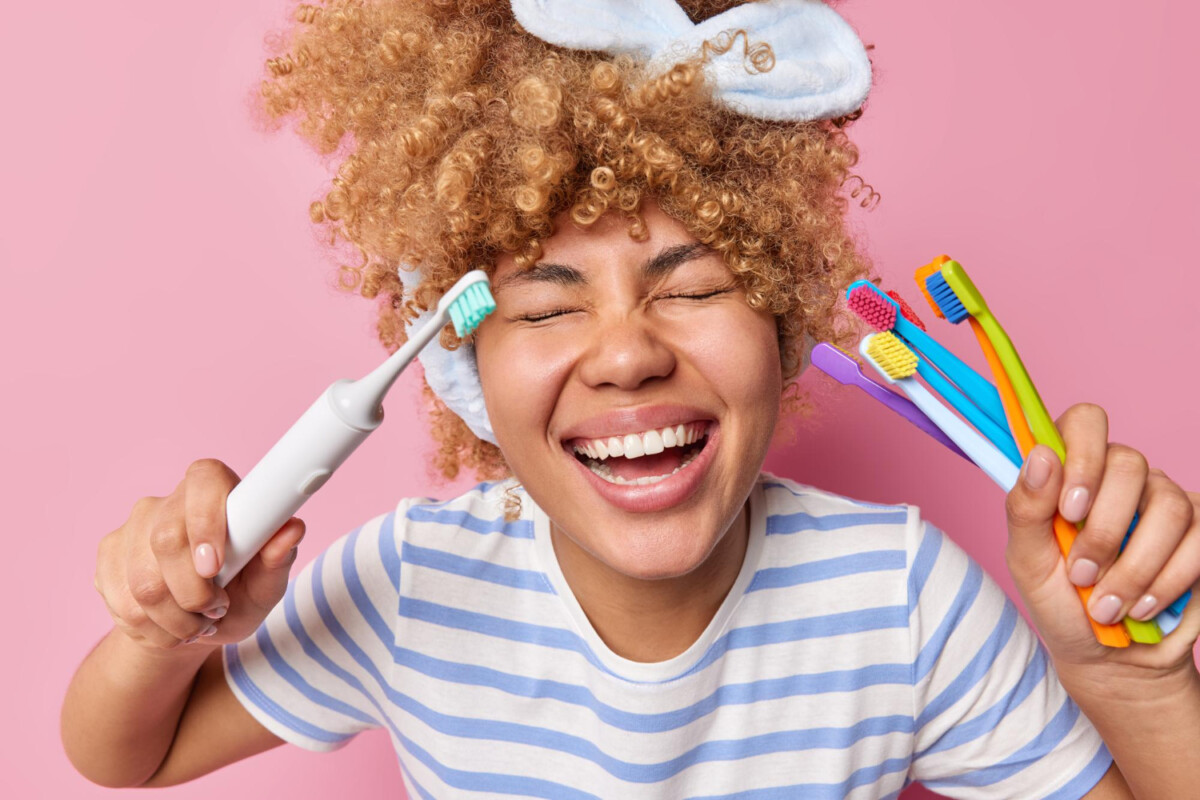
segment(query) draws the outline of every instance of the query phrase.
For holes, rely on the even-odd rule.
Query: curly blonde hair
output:
[[[770,42],[751,42],[743,30],[726,32],[665,73],[651,75],[632,58],[558,48],[524,32],[504,0],[331,0],[319,6],[299,4],[295,22],[278,41],[261,89],[262,107],[271,120],[292,120],[320,153],[336,153],[341,162],[324,199],[311,205],[311,220],[358,250],[360,264],[341,267],[340,286],[378,302],[377,336],[390,352],[404,343],[407,323],[469,269],[492,270],[497,253],[512,253],[522,268],[535,264],[560,212],[586,227],[610,210],[625,216],[631,237],[646,235],[639,204],[651,198],[702,242],[721,253],[754,307],[776,315],[789,408],[803,405],[794,389],[807,337],[845,343],[853,328],[838,305],[840,290],[869,271],[844,225],[849,194],[875,196],[852,171],[858,156],[844,129],[858,115],[806,124],[745,118],[714,101],[703,69],[710,52],[742,46],[748,70],[771,69]],[[509,474],[499,448],[478,439],[425,385],[437,449],[434,466],[448,478],[466,466],[485,479]],[[726,0],[681,0],[680,4],[695,22],[739,4]],[[397,274],[397,267],[420,269],[424,280],[407,299]]]

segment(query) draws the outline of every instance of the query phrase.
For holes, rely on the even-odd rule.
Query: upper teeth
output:
[[[595,439],[577,440],[574,445],[574,451],[594,459],[602,460],[615,456],[622,456],[630,459],[659,453],[668,448],[691,444],[699,440],[705,434],[705,424],[692,424],[649,430],[643,433]]]

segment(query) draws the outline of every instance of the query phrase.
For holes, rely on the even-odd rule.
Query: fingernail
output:
[[[194,561],[197,572],[202,576],[209,576],[215,574],[218,570],[217,560],[215,550],[211,545],[206,543],[197,546],[194,552]]]
[[[226,606],[222,606],[203,612],[203,615],[211,619],[221,619],[227,613],[228,607]]]
[[[197,641],[198,636],[194,636],[187,639],[181,641],[181,645],[189,645]]]
[[[214,624],[212,624],[197,636],[202,637],[206,637],[211,636],[217,632],[217,626]]]
[[[1149,617],[1152,611],[1157,606],[1157,599],[1151,595],[1146,595],[1130,610],[1130,616],[1139,620],[1143,620]]]
[[[1039,454],[1034,454],[1027,460],[1024,479],[1028,488],[1035,490],[1041,489],[1047,482],[1051,473],[1051,465],[1045,457]]]
[[[1069,573],[1069,579],[1073,585],[1083,587],[1092,586],[1098,577],[1099,567],[1094,561],[1084,558],[1079,558],[1074,562]]]
[[[1114,624],[1118,618],[1122,603],[1121,598],[1115,595],[1110,594],[1092,602],[1089,614],[1094,620],[1102,624]]]
[[[1062,506],[1062,514],[1068,521],[1077,522],[1084,518],[1088,510],[1089,494],[1085,487],[1075,487],[1068,492]]]

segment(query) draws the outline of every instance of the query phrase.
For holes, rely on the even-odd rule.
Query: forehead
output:
[[[514,255],[505,253],[497,258],[493,281],[494,290],[532,283],[548,283],[562,285],[586,283],[590,275],[615,268],[638,269],[648,280],[664,277],[680,265],[708,255],[717,256],[716,252],[700,243],[683,224],[667,215],[653,203],[642,208],[643,235],[635,239],[628,218],[610,211],[588,227],[576,225],[565,212],[556,218],[554,234],[541,241],[541,255],[535,264],[527,268],[518,267]]]

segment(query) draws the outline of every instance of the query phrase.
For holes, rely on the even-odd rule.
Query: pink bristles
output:
[[[875,290],[864,286],[859,286],[851,291],[847,301],[849,308],[872,327],[879,331],[889,331],[893,329],[896,319],[896,309],[894,305],[876,294]]]
[[[911,307],[898,293],[893,290],[889,290],[885,293],[900,305],[900,312],[903,317],[923,331],[927,331],[926,327]]]

